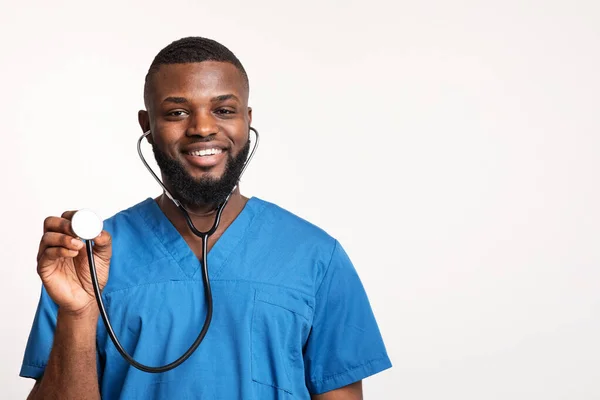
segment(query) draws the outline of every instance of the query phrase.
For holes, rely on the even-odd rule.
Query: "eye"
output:
[[[235,114],[235,111],[230,109],[224,108],[220,108],[215,111],[218,114],[222,115],[226,115]]]
[[[183,110],[175,110],[168,112],[166,115],[170,117],[181,117],[187,114],[187,112]]]

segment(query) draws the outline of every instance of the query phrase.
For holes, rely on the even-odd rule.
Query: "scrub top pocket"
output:
[[[302,352],[309,333],[313,315],[313,309],[309,301],[300,294],[293,292],[281,292],[257,290],[255,293],[251,332],[251,373],[253,381],[277,388],[291,394],[298,389],[293,387],[292,382],[304,382],[304,368]]]

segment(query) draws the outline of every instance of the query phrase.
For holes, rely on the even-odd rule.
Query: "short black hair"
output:
[[[172,64],[190,63],[208,61],[227,62],[233,64],[241,73],[243,77],[246,89],[249,89],[249,82],[247,74],[243,66],[237,57],[226,47],[220,43],[214,40],[202,37],[186,37],[173,42],[161,50],[155,57],[151,65],[145,78],[144,93],[145,102],[149,93],[151,76],[159,69],[161,65]]]

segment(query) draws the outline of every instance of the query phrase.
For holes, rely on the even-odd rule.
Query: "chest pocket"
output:
[[[258,290],[255,293],[251,332],[251,373],[253,381],[277,388],[291,394],[294,392],[294,386],[300,382],[303,386],[305,381],[303,356],[302,352],[312,324],[313,312],[311,302],[300,294],[292,292],[274,292]]]

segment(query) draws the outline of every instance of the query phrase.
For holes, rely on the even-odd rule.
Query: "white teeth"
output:
[[[201,150],[188,153],[195,156],[202,156],[213,155],[222,153],[222,150],[217,148],[210,148],[212,149]]]

